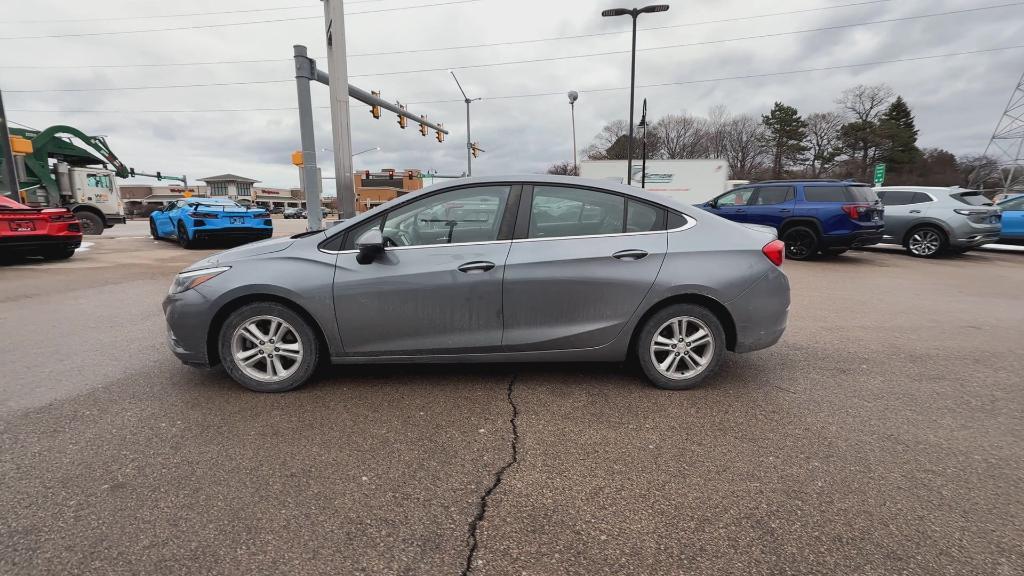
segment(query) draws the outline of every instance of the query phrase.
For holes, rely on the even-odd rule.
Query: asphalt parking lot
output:
[[[213,250],[187,250],[146,237],[144,220],[110,230],[69,261],[0,266],[0,350],[0,574],[461,574],[854,574],[1024,574],[1024,358],[1019,349],[1024,337],[1024,252],[981,251],[937,260],[917,260],[889,248],[852,252],[832,260],[785,263],[793,288],[789,329],[780,344],[763,352],[727,357],[713,383],[686,393],[651,388],[635,367],[614,365],[368,366],[327,368],[314,383],[289,394],[263,395],[247,392],[220,371],[185,368],[167,351],[160,303],[175,272]],[[299,231],[306,221],[277,221],[279,233]]]

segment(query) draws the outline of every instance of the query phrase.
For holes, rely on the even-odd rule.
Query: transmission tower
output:
[[[1004,192],[1024,188],[1024,74],[1022,74],[1015,87],[985,150],[984,156],[990,158],[994,161],[986,166],[979,166],[974,172],[971,183],[973,188],[980,188],[983,183],[991,177],[998,176]]]

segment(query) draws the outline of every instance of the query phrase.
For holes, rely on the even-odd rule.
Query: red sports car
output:
[[[49,259],[66,259],[71,257],[82,242],[81,227],[75,215],[65,208],[31,208],[0,194],[0,256],[19,255],[29,255],[42,256]]]

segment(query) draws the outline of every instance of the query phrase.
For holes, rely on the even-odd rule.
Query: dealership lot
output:
[[[349,366],[326,369],[311,385],[281,396],[248,393],[219,370],[201,371],[181,366],[166,349],[160,303],[175,272],[214,250],[188,250],[146,238],[144,221],[110,229],[69,261],[0,266],[0,315],[4,364],[0,402],[0,573],[358,573],[459,574],[472,550],[473,574],[774,573],[1021,573],[1024,569],[1024,501],[1023,379],[1024,253],[987,250],[923,261],[888,247],[850,253],[831,260],[787,263],[793,301],[788,332],[775,348],[727,358],[713,382],[690,392],[664,392],[649,386],[636,367],[580,365],[425,366]],[[274,220],[279,234],[301,231],[306,221]]]

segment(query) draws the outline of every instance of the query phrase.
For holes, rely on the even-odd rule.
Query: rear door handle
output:
[[[485,272],[494,268],[495,266],[494,262],[484,261],[472,261],[464,264],[458,267],[458,270],[465,273]]]
[[[784,208],[779,210],[779,211],[785,213],[791,212],[791,209],[789,209]]]
[[[909,213],[917,214],[921,213],[921,210],[910,210]]]
[[[614,253],[611,257],[622,260],[640,260],[648,255],[647,251],[636,249],[628,249]]]

